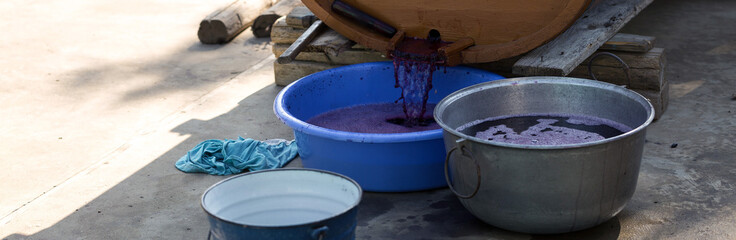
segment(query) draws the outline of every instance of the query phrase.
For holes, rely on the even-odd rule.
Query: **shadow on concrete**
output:
[[[269,38],[254,38],[249,31],[227,44],[203,44],[199,42],[194,42],[190,45],[172,53],[154,59],[138,59],[130,61],[105,62],[86,69],[79,70],[69,73],[66,90],[76,93],[80,98],[93,97],[90,91],[94,92],[107,89],[126,89],[123,93],[112,92],[119,99],[109,108],[115,108],[129,104],[133,101],[141,101],[159,98],[174,97],[169,94],[192,94],[190,97],[184,95],[180,98],[195,98],[198,92],[207,93],[206,89],[212,89],[225,80],[229,79],[246,70],[272,53]]]
[[[276,138],[293,139],[292,130],[277,119],[272,110],[273,99],[281,88],[270,85],[243,99],[233,110],[209,120],[192,119],[176,127],[171,131],[184,135],[190,135],[187,139],[163,154],[146,166],[55,224],[30,236],[16,234],[5,237],[9,239],[85,239],[205,239],[209,228],[204,212],[200,208],[200,198],[205,189],[226,177],[201,174],[189,174],[181,172],[174,167],[174,163],[187,151],[203,140],[210,139],[236,138],[240,136],[256,139],[265,139]]]
[[[67,236],[71,238],[110,239],[205,239],[209,229],[206,216],[200,207],[200,198],[205,189],[226,177],[200,174],[185,174],[174,168],[174,162],[199,142],[208,139],[235,138],[239,136],[257,139],[279,138],[292,139],[293,134],[291,129],[276,119],[272,109],[273,99],[281,88],[270,85],[241,100],[235,108],[210,120],[191,119],[175,127],[170,131],[189,136],[186,140],[164,153],[146,166],[55,224],[30,236],[15,234],[6,239],[58,239]],[[537,239],[616,239],[622,230],[617,217],[599,226],[583,231],[557,235],[531,235],[507,231],[487,225],[470,214],[447,188],[427,191],[404,193],[365,193],[359,209],[357,239],[456,239],[471,238],[506,239],[510,238]],[[298,159],[289,166],[299,165]]]
[[[573,239],[617,239],[621,228],[618,218],[614,218],[595,227],[585,230],[563,234],[541,235],[532,235],[509,231],[494,227],[483,222],[475,217],[461,205],[460,201],[446,188],[428,191],[405,193],[365,193],[359,209],[358,220],[357,239],[514,239],[541,239],[550,240]]]
[[[23,105],[12,102],[8,118],[14,123],[9,133],[4,126],[2,132],[10,134],[3,143],[3,155],[8,157],[4,163],[15,157],[5,154],[4,151],[27,152],[23,146],[37,145],[45,147],[28,147],[34,154],[25,157],[13,167],[26,170],[4,176],[0,195],[9,194],[0,198],[0,214],[3,218],[7,216],[103,158],[143,132],[155,130],[156,125],[219,86],[272,55],[269,38],[254,38],[249,30],[227,44],[217,45],[205,45],[198,42],[195,36],[183,39],[168,39],[164,33],[156,41],[139,39],[107,46],[108,36],[91,38],[79,36],[78,42],[96,43],[90,49],[65,42],[49,47],[64,54],[27,54],[43,59],[50,59],[28,69],[34,72],[48,64],[49,72],[42,80],[16,83],[32,90],[7,95]],[[137,36],[131,30],[129,35],[123,33],[108,38],[125,39]],[[25,189],[9,187],[16,183]],[[115,26],[104,30],[118,31]],[[65,161],[49,161],[49,159],[65,159]],[[60,32],[67,27],[58,27]],[[134,19],[144,19],[143,15]],[[7,88],[18,88],[13,85]],[[27,178],[36,175],[41,177]]]
[[[204,52],[217,50],[227,45],[223,44],[203,44],[198,42],[193,44],[187,48],[187,51],[194,52]]]
[[[736,18],[736,1],[696,1],[677,0],[673,1],[655,1],[624,28],[622,32],[653,36],[657,37],[654,46],[665,48],[667,64],[665,77],[670,83],[670,104],[662,119],[649,127],[637,192],[619,217],[622,225],[629,229],[625,238],[639,238],[636,234],[646,233],[647,238],[709,239],[720,238],[731,238],[735,226],[731,207],[736,200],[734,192],[736,185],[732,169],[736,168],[736,148],[733,142],[721,140],[736,138],[735,102],[729,97],[736,92],[736,69],[732,66],[736,57],[736,31],[731,30]]]

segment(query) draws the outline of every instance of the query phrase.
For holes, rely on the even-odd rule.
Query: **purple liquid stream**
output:
[[[397,101],[402,101],[407,126],[412,126],[417,124],[420,119],[424,118],[429,92],[432,88],[432,74],[438,67],[437,63],[441,62],[441,58],[437,52],[440,47],[447,45],[447,43],[439,41],[432,42],[425,39],[409,38],[405,38],[392,54],[394,67],[395,88],[401,88],[401,96]]]
[[[306,121],[311,124],[330,129],[343,131],[363,133],[404,133],[440,129],[439,125],[434,122],[432,116],[425,117],[426,113],[433,111],[435,104],[427,104],[429,92],[432,88],[432,73],[439,68],[437,64],[441,62],[441,58],[437,52],[439,48],[448,44],[438,40],[433,41],[415,38],[405,38],[392,54],[394,67],[395,88],[401,88],[401,96],[393,103],[384,103],[359,105],[327,111]]]

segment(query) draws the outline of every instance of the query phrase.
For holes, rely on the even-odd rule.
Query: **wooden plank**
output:
[[[599,80],[613,83],[621,85],[627,85],[632,88],[657,90],[661,89],[664,84],[660,76],[663,72],[666,61],[664,49],[660,48],[654,48],[646,53],[624,52],[615,52],[630,68],[631,83],[627,80],[619,62],[612,58],[604,56],[597,58],[593,64],[593,71]],[[494,62],[477,64],[469,64],[469,66],[493,72],[506,77],[516,77],[521,75],[511,73],[512,66],[520,57],[516,57]],[[587,67],[590,58],[588,58],[573,70],[568,76],[573,77],[586,78],[590,78]]]
[[[630,68],[629,73],[630,79],[627,78],[622,68],[618,67],[593,66],[593,72],[598,80],[619,85],[624,85],[631,89],[654,90],[661,90],[665,83],[661,81],[662,70],[658,69],[648,69]],[[587,66],[580,65],[567,76],[571,77],[591,79],[590,75],[589,75]]]
[[[274,61],[274,66],[275,84],[281,86],[285,86],[305,76],[321,71],[341,66],[343,65],[334,65],[326,63],[313,62],[305,61],[293,61],[287,64],[280,64]]]
[[[659,69],[665,60],[663,48],[654,48],[647,53],[624,52],[613,52],[632,68],[651,69]],[[469,66],[485,69],[489,71],[494,71],[511,72],[514,63],[522,57],[518,56],[510,58],[488,63],[466,64]],[[592,66],[620,67],[621,65],[618,61],[612,58],[602,56],[596,59]],[[585,66],[589,63],[591,57],[587,57],[580,65]]]
[[[641,94],[651,102],[655,111],[655,119],[659,119],[667,109],[669,101],[669,83],[665,77],[665,71],[666,63],[663,59],[660,69],[632,68],[631,73],[633,84],[628,83],[621,68],[595,66],[593,70],[601,81],[622,85],[627,85],[628,88]],[[496,73],[505,77],[520,77],[509,71],[508,65],[513,59],[497,62],[493,64],[488,63],[480,64],[473,64],[468,66],[479,68]],[[577,67],[569,77],[574,77],[591,79],[587,72],[587,66],[582,65]],[[642,85],[648,83],[659,83],[655,90],[651,85]],[[650,51],[657,51],[656,48]],[[620,52],[620,56],[625,55]],[[502,65],[506,65],[505,69]]]
[[[287,16],[286,21],[287,25],[297,28],[307,28],[317,19],[313,13],[307,8],[303,6],[294,8]]]
[[[286,43],[291,44],[303,34],[307,30],[300,28],[295,28],[286,24],[285,17],[281,17],[276,21],[272,27],[271,32],[271,43],[279,43],[283,44]]]
[[[629,72],[630,80],[627,80],[626,76],[620,64],[615,59],[604,56],[597,58],[593,64],[593,71],[597,78],[599,80],[620,85],[625,85],[633,89],[662,90],[666,83],[664,76],[664,69],[666,65],[666,60],[663,48],[654,48],[646,53],[620,52],[616,52],[616,55],[620,57],[630,68]],[[590,78],[587,66],[590,59],[586,59],[583,63],[574,69],[568,76],[583,78]]]
[[[302,61],[307,61],[327,63],[329,64],[346,65],[389,60],[383,56],[380,52],[370,50],[352,49],[346,50],[335,56],[316,48],[308,49],[310,48],[305,48],[296,58],[295,60]],[[271,47],[275,56],[279,56],[290,46],[287,44],[275,44]]]
[[[201,22],[197,34],[200,41],[205,44],[218,44],[227,43],[252,24],[252,21],[257,17],[259,13],[272,5],[275,0],[237,0],[215,11],[204,18]]]
[[[649,50],[643,52],[643,54],[637,51],[643,50],[644,42],[652,42],[654,37],[622,33],[618,33],[601,47],[598,51],[615,49],[626,49],[626,46],[643,46],[635,51],[613,52],[633,68],[653,68],[658,69],[661,61],[664,61],[664,49],[660,48],[653,48],[649,47]],[[522,56],[518,56],[487,63],[482,63],[466,64],[469,66],[497,72],[511,73],[513,66]],[[608,66],[615,67],[620,65],[615,59],[604,57],[596,59],[594,66]],[[585,66],[590,60],[589,56],[580,64]],[[606,48],[603,46],[609,46]]]
[[[652,36],[644,36],[632,34],[618,33],[605,42],[598,50],[620,51],[633,52],[638,52],[642,53],[647,52],[653,48],[654,42],[656,38]]]
[[[276,20],[292,11],[296,7],[302,5],[301,1],[297,0],[280,0],[275,4],[259,15],[253,22],[251,29],[255,37],[269,37],[270,35],[271,29]]]
[[[655,111],[655,115],[654,119],[656,120],[660,118],[666,111],[668,107],[669,99],[669,84],[666,80],[662,90],[656,91],[658,90],[647,90],[631,89],[640,94],[649,100],[653,107]]]
[[[365,46],[357,43],[351,48],[358,49],[365,49],[370,50],[371,48]]]
[[[525,76],[565,76],[594,52],[624,26],[630,20],[654,0],[608,0],[606,1],[595,1],[571,27],[551,41],[537,48],[524,56],[515,63],[512,70],[514,74]]]
[[[342,52],[349,49],[356,44],[350,40],[331,29],[327,29],[314,39],[306,48],[309,51],[321,51],[333,56],[338,56]]]
[[[649,69],[660,69],[662,65],[666,62],[664,50],[663,48],[654,48],[645,53],[629,52],[611,52],[623,60],[630,68]],[[601,56],[595,59],[593,66],[620,67],[621,65],[618,61],[613,58],[605,56]],[[587,66],[590,61],[590,57],[588,57],[579,65]]]
[[[302,51],[324,51],[334,56],[339,55],[340,52],[352,48],[356,43],[350,40],[331,29],[326,29],[313,39],[307,47]],[[291,27],[286,24],[280,18],[274,25],[272,32],[271,41],[277,44],[291,44],[305,32],[305,29]],[[371,50],[364,47],[360,49]]]
[[[633,89],[651,90],[658,91],[666,84],[661,77],[663,74],[662,70],[658,69],[647,69],[631,68],[629,71],[630,80],[628,80],[622,68],[618,67],[593,66],[593,71],[599,81],[607,82],[619,85],[624,85]],[[503,69],[493,68],[496,66],[490,65],[469,65],[469,66],[482,69],[491,72],[498,74],[505,77],[522,77],[518,75]],[[571,72],[568,77],[591,79],[587,67],[581,65]]]

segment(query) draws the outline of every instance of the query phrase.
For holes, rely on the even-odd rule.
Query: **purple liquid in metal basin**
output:
[[[584,115],[558,114],[531,114],[527,115],[503,116],[473,121],[458,128],[457,130],[465,134],[492,141],[528,145],[553,145],[576,144],[601,140],[617,136],[624,133],[632,130],[632,128],[618,122],[596,117]]]
[[[307,123],[330,129],[342,131],[364,133],[403,133],[432,130],[440,128],[438,124],[434,121],[431,115],[425,118],[420,118],[417,123],[412,125],[406,124],[406,120],[402,104],[396,103],[381,103],[373,104],[359,105],[332,110],[318,115],[308,120]],[[436,104],[429,104],[426,105],[428,112],[432,112]]]

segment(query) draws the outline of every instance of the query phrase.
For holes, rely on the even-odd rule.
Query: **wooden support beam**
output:
[[[665,83],[663,90],[649,90],[631,89],[640,94],[649,100],[653,107],[655,111],[655,115],[654,119],[656,120],[660,118],[666,111],[668,107],[669,99],[669,83]]]
[[[316,36],[303,50],[304,51],[312,52],[317,51],[322,51],[336,57],[341,52],[347,50],[356,45],[354,44],[356,43],[348,39],[331,29],[327,28]],[[274,25],[271,38],[272,43],[279,44],[291,44],[297,40],[300,36],[306,32],[306,30],[289,26],[283,21],[280,18]],[[370,49],[360,48],[370,52]]]
[[[668,105],[669,97],[669,83],[665,77],[666,61],[664,49],[660,48],[653,48],[646,53],[628,52],[613,52],[631,67],[629,71],[630,81],[626,76],[623,71],[619,62],[611,58],[601,57],[596,59],[593,63],[592,69],[598,80],[619,85],[624,85],[628,88],[641,94],[651,102],[655,110],[655,119],[659,119],[666,110]],[[521,77],[511,72],[512,66],[520,57],[516,57],[495,62],[478,64],[470,64],[469,66],[493,72],[506,77]],[[590,79],[587,65],[590,59],[588,57],[567,76],[572,77]]]
[[[305,76],[321,71],[341,66],[343,65],[336,65],[325,63],[318,62],[300,61],[293,61],[287,64],[279,64],[278,62],[274,62],[274,66],[275,84],[281,86],[285,86]]]
[[[462,63],[461,51],[473,45],[475,41],[471,38],[462,38],[446,46],[442,47],[438,49],[439,54],[445,58],[445,66],[455,66]]]
[[[326,29],[328,30],[324,31],[313,40],[306,48],[310,51],[321,51],[331,56],[338,56],[344,51],[352,48],[356,43],[348,39],[335,31],[331,29]]]
[[[654,90],[658,91],[663,89],[666,82],[663,76],[666,63],[665,53],[663,48],[654,48],[646,53],[622,52],[616,52],[614,53],[630,66],[630,80],[627,79],[620,64],[615,59],[603,57],[597,58],[593,63],[593,71],[598,80],[621,85],[625,85],[631,89]],[[568,76],[582,78],[590,78],[587,67],[591,58],[588,58],[571,72]]]
[[[224,7],[215,11],[204,18],[201,22],[197,34],[200,41],[205,44],[220,44],[229,42],[244,30],[251,25],[253,20],[264,10],[271,6],[275,0],[237,0]]]
[[[650,51],[654,46],[654,42],[656,38],[652,36],[645,36],[630,34],[622,33],[618,33],[612,37],[605,42],[598,50],[616,51],[637,52],[643,53]]]
[[[630,20],[654,0],[607,0],[605,1],[595,1],[571,27],[551,41],[533,50],[518,60],[513,67],[513,74],[525,76],[565,76],[594,52],[605,42],[612,37]]]
[[[287,25],[286,21],[286,17],[280,17],[273,25],[271,31],[271,42],[278,44],[291,44],[303,34],[307,29],[297,28]]]
[[[630,79],[627,78],[622,68],[620,67],[593,66],[592,70],[595,75],[597,80],[625,86],[632,89],[653,90],[661,90],[665,83],[661,77],[664,72],[660,69],[652,69],[630,68],[629,73]],[[571,77],[591,79],[590,75],[588,71],[587,65],[581,65],[573,70],[568,76]]]
[[[649,69],[660,69],[666,62],[665,52],[663,48],[652,48],[650,51],[642,53],[638,52],[622,52],[604,51],[606,52],[610,52],[616,55],[620,58],[632,68]],[[617,67],[621,65],[616,59],[605,57],[600,57],[596,59],[592,66],[596,66]],[[579,65],[587,65],[590,61],[590,57],[588,57]]]
[[[645,53],[629,52],[613,52],[633,69],[641,69],[660,70],[666,63],[665,53],[663,48],[654,48]],[[479,68],[489,71],[507,74],[511,74],[514,63],[518,61],[521,57],[515,57],[494,62],[488,63],[469,64],[468,66]],[[615,59],[604,57],[600,57],[593,63],[594,71],[600,70],[599,67],[607,67],[616,72],[620,72],[623,70],[620,69],[621,64]],[[581,73],[587,73],[587,65],[591,58],[586,58],[581,64],[575,67],[574,71],[577,71]],[[658,85],[653,83],[641,83],[645,85]],[[513,74],[513,76],[522,76],[517,74]],[[577,74],[581,76],[585,74]],[[618,71],[614,68],[619,68]]]
[[[380,61],[388,61],[389,59],[385,58],[384,55],[376,51],[372,51],[357,49],[349,49],[342,52],[338,55],[329,54],[324,51],[314,47],[313,45],[301,51],[301,52],[296,58],[297,61],[305,61],[326,63],[336,65],[347,65]],[[275,56],[279,56],[290,46],[287,44],[274,44],[272,49]]]

